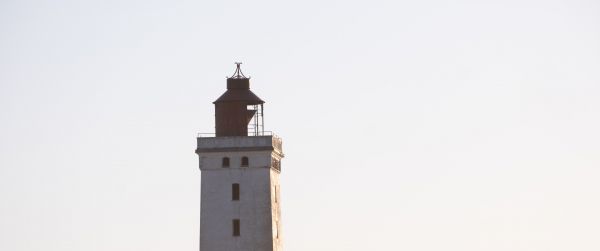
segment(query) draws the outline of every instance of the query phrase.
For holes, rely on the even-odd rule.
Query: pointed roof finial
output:
[[[241,70],[241,66],[242,62],[235,62],[236,66],[236,70],[232,76],[229,78],[236,79],[248,79],[248,77],[247,77],[243,74]]]

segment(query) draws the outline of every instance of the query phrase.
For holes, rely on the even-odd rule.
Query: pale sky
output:
[[[600,245],[600,2],[595,0],[411,1],[140,1],[53,1],[2,0],[0,4],[0,251],[127,251],[198,250],[200,173],[194,152],[196,132],[213,132],[213,102],[225,89],[225,76],[233,74],[235,61],[242,61],[244,74],[251,76],[251,89],[265,101],[265,127],[283,138],[286,157],[282,163],[281,185],[284,249],[288,251],[363,251],[367,250],[454,251],[598,251]]]

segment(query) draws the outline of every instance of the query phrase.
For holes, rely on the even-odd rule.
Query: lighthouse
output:
[[[201,171],[200,244],[200,251],[282,251],[280,209],[280,188],[279,175],[281,171],[281,160],[284,156],[282,149],[282,140],[270,132],[265,131],[263,112],[265,102],[250,90],[250,79],[241,72],[241,63],[236,63],[237,67],[233,75],[227,78],[227,90],[213,103],[215,107],[215,134],[198,134],[196,153],[199,157],[199,167]]]

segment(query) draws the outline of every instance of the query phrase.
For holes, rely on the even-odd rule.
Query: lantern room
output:
[[[245,76],[241,70],[241,63],[236,63],[236,69],[233,75],[227,78],[227,91],[223,94],[214,102],[215,108],[215,132],[217,137],[232,136],[260,136],[264,134],[263,104],[266,103],[262,100],[250,90],[250,78]]]

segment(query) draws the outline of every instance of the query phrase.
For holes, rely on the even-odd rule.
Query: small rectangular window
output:
[[[238,183],[234,183],[233,185],[232,183],[232,200],[237,201],[239,200],[240,194],[240,187]]]
[[[230,166],[230,161],[228,157],[224,157],[222,160],[222,167],[226,168]]]
[[[234,219],[233,222],[233,236],[240,236],[240,220],[238,219]]]

